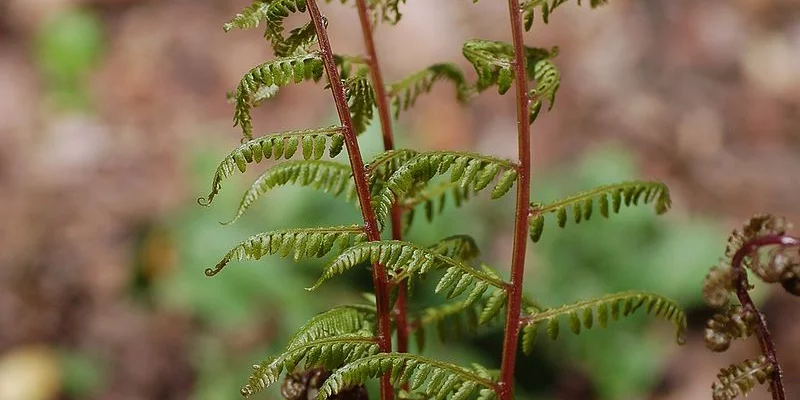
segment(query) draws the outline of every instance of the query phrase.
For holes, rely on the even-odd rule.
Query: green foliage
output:
[[[393,385],[398,386],[408,383],[410,391],[422,394],[425,398],[440,400],[448,398],[452,400],[461,400],[472,398],[476,395],[479,400],[488,400],[495,399],[494,380],[489,371],[475,363],[471,369],[406,353],[380,353],[354,361],[335,371],[322,387],[317,399],[324,400],[334,395],[345,388],[363,383],[368,379],[390,374]]]
[[[401,203],[402,207],[406,210],[405,215],[405,222],[406,230],[410,228],[414,220],[416,213],[416,208],[422,205],[424,208],[425,217],[428,222],[433,222],[435,216],[444,212],[447,207],[448,201],[448,197],[451,197],[454,206],[459,207],[465,202],[469,200],[471,191],[469,187],[464,187],[460,186],[459,182],[441,182],[430,187],[426,187],[417,191],[410,197],[403,199]],[[517,173],[513,169],[506,172]]]
[[[594,202],[598,203],[601,216],[608,218],[611,212],[618,213],[622,205],[629,206],[638,204],[639,200],[643,200],[643,204],[654,203],[657,215],[665,213],[671,205],[671,200],[668,189],[664,184],[659,182],[630,181],[617,184],[603,186],[544,205],[535,202],[531,204],[530,233],[531,238],[534,242],[538,242],[543,232],[545,215],[552,214],[556,215],[559,228],[565,227],[568,219],[568,208],[571,209],[572,220],[577,224],[584,220],[589,220],[593,214]]]
[[[548,23],[550,16],[555,9],[562,4],[566,3],[569,0],[525,0],[520,4],[523,11],[524,26],[526,31],[531,29],[535,16],[536,9],[538,8],[541,13],[544,23]],[[595,8],[607,4],[607,0],[590,0],[590,7]],[[581,5],[581,0],[577,0],[577,4]]]
[[[310,53],[278,58],[255,67],[248,71],[241,80],[233,96],[235,104],[234,121],[234,126],[240,126],[246,138],[252,139],[253,126],[250,112],[251,108],[267,97],[271,96],[277,88],[293,83],[297,83],[307,80],[319,81],[323,74],[323,67],[321,58],[315,53]]]
[[[331,161],[317,160],[307,160],[305,161],[289,161],[270,168],[255,181],[243,196],[234,218],[224,225],[233,223],[240,218],[255,201],[275,187],[292,184],[308,187],[338,196],[344,194],[348,202],[355,198],[355,189],[349,165]]]
[[[221,189],[221,184],[224,179],[229,177],[237,170],[243,173],[247,170],[247,163],[259,163],[264,159],[285,157],[287,159],[291,158],[301,145],[303,157],[307,160],[312,158],[317,160],[323,156],[327,144],[330,156],[334,157],[340,153],[343,147],[342,127],[333,126],[325,128],[289,131],[268,135],[247,141],[231,152],[219,165],[213,178],[211,191],[207,197],[198,199],[198,203],[205,206],[210,205],[214,198]],[[331,140],[328,145],[328,136]]]
[[[258,260],[265,255],[278,254],[282,257],[293,255],[295,261],[305,258],[322,258],[336,247],[341,251],[355,243],[363,242],[366,238],[361,226],[346,226],[319,228],[306,228],[290,229],[266,232],[252,236],[231,249],[214,268],[207,268],[205,272],[207,276],[213,276],[220,272],[231,260]]]
[[[648,314],[665,319],[674,323],[677,328],[677,339],[679,343],[683,343],[687,323],[685,315],[680,306],[673,301],[657,294],[642,292],[625,292],[613,294],[541,311],[530,310],[523,331],[522,346],[525,354],[531,354],[534,346],[539,328],[544,326],[548,336],[554,340],[558,338],[560,331],[560,317],[566,316],[569,330],[576,335],[580,334],[582,328],[588,330],[594,326],[595,320],[602,329],[606,327],[610,319],[616,321],[621,317],[627,317],[643,307]]]
[[[411,149],[394,149],[381,152],[365,165],[366,170],[370,183],[372,194],[380,189],[393,173],[408,161],[416,156],[418,152]]]
[[[753,360],[746,360],[739,364],[735,364],[721,370],[717,377],[718,381],[712,385],[712,398],[715,400],[731,400],[741,395],[746,395],[754,389],[756,385],[763,384],[768,380],[773,372],[773,367],[763,355],[757,359]]]
[[[383,188],[373,201],[378,220],[382,225],[389,213],[392,204],[401,199],[405,198],[412,190],[424,185],[436,176],[451,171],[450,182],[457,182],[461,188],[470,188],[476,193],[486,188],[501,171],[515,170],[516,165],[510,161],[489,156],[466,152],[434,151],[420,154],[409,160],[389,178]],[[495,187],[492,193],[492,198],[502,197],[510,188],[509,180],[513,182],[516,178],[516,172],[509,173],[505,172],[503,179]]]
[[[421,94],[430,92],[433,86],[437,81],[448,80],[454,84],[457,100],[463,103],[467,101],[471,95],[471,89],[467,83],[459,67],[451,63],[441,63],[432,65],[420,71],[416,72],[397,82],[389,85],[387,92],[388,96],[394,107],[395,115],[396,119],[400,112],[406,110],[415,105],[418,98]]]
[[[244,397],[249,397],[277,382],[283,370],[291,371],[305,358],[305,368],[320,367],[331,369],[343,365],[352,365],[355,361],[374,354],[378,352],[378,346],[372,333],[367,331],[363,331],[358,333],[341,335],[310,340],[298,345],[288,347],[283,354],[275,358],[270,358],[259,364],[252,366],[254,370],[246,385],[240,391]]]
[[[269,358],[260,364],[254,366],[254,370],[247,383],[241,390],[243,396],[248,397],[268,387],[279,379],[281,373],[284,369],[289,372],[305,358],[305,369],[320,366],[330,369],[377,352],[377,346],[374,339],[375,311],[373,307],[361,305],[336,307],[315,316],[300,328],[290,340],[286,351],[278,357]]]
[[[424,351],[425,345],[425,335],[427,327],[434,327],[441,342],[446,343],[450,341],[461,337],[467,334],[475,332],[479,324],[478,321],[479,310],[477,310],[474,304],[468,304],[465,302],[454,302],[426,308],[419,312],[416,316],[412,317],[411,332],[416,342],[418,352]]]
[[[375,104],[375,94],[368,78],[368,69],[362,68],[354,75],[346,79],[344,83],[346,96],[354,128],[357,134],[361,134],[366,130],[373,118],[373,111]]]

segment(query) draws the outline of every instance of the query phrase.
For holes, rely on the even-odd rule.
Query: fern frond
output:
[[[652,293],[631,291],[613,294],[541,311],[533,311],[531,315],[525,318],[522,342],[523,350],[527,355],[532,352],[539,328],[544,326],[549,337],[554,340],[558,338],[560,331],[560,317],[566,316],[569,328],[573,334],[580,334],[582,328],[591,329],[596,321],[599,326],[605,328],[609,321],[609,317],[615,321],[622,317],[627,317],[644,306],[647,313],[657,317],[661,317],[674,323],[677,328],[677,342],[683,344],[687,323],[685,313],[678,304],[668,298]]]
[[[533,78],[536,82],[536,86],[529,92],[529,123],[533,123],[538,116],[543,104],[543,100],[547,100],[548,104],[548,110],[552,109],[557,91],[560,86],[561,78],[560,73],[554,64],[548,59],[539,59],[534,62],[533,67],[534,74]]]
[[[454,302],[426,308],[417,314],[417,316],[412,318],[411,331],[415,339],[418,351],[421,352],[425,349],[425,334],[427,327],[434,327],[441,342],[444,343],[471,333],[475,332],[479,325],[478,320],[479,313],[474,304],[466,304],[466,302]]]
[[[365,165],[366,172],[370,182],[371,189],[374,191],[382,186],[389,177],[398,169],[409,160],[419,154],[417,151],[410,149],[392,149],[380,153]]]
[[[350,165],[331,161],[317,160],[307,160],[303,161],[291,161],[279,164],[269,169],[258,178],[244,194],[235,215],[232,220],[223,225],[231,224],[237,220],[261,197],[276,187],[291,184],[309,187],[328,193],[329,192],[336,196],[343,194],[348,202],[356,198],[355,184],[353,180]]]
[[[467,101],[471,94],[471,90],[467,84],[463,74],[459,67],[451,63],[442,63],[433,65],[420,71],[416,72],[401,80],[388,86],[387,94],[394,107],[395,114],[395,118],[399,117],[400,112],[406,110],[414,105],[417,99],[421,94],[430,92],[433,86],[437,81],[448,80],[454,84],[458,101],[463,103]]]
[[[409,229],[413,223],[416,212],[416,208],[423,204],[426,221],[432,222],[435,216],[442,213],[445,210],[449,196],[456,207],[459,207],[465,202],[469,200],[471,191],[469,187],[462,187],[459,182],[440,182],[431,187],[427,187],[414,192],[412,196],[406,198],[401,201],[401,206],[406,210],[405,217],[405,230]],[[509,171],[516,173],[514,169]]]
[[[516,170],[516,165],[511,161],[473,153],[444,151],[435,151],[420,154],[408,161],[389,178],[381,191],[373,200],[378,221],[383,224],[390,211],[392,204],[404,198],[413,189],[418,188],[438,175],[451,171],[450,182],[459,182],[459,186],[472,188],[476,192],[482,190],[488,186],[500,172],[504,171],[503,177],[493,190],[492,197],[497,198],[505,194],[511,186],[505,179],[506,175],[513,177],[511,184],[516,178],[516,172],[508,173],[507,170]]]
[[[241,173],[245,172],[249,163],[259,163],[263,159],[269,159],[273,157],[277,160],[284,156],[287,160],[294,155],[298,147],[302,147],[302,154],[306,160],[313,158],[317,160],[321,158],[327,147],[332,158],[340,153],[343,147],[344,139],[341,126],[332,126],[324,128],[289,131],[268,135],[247,141],[238,147],[225,157],[217,168],[212,183],[211,191],[207,197],[198,199],[199,204],[208,206],[221,189],[221,184],[224,179],[229,177],[238,169]]]
[[[523,12],[524,27],[526,31],[531,29],[535,16],[536,9],[538,8],[542,15],[543,22],[547,25],[550,16],[555,9],[562,4],[567,2],[569,0],[525,0],[521,5]],[[607,4],[608,0],[590,0],[590,7],[595,8]],[[582,2],[579,0],[576,2],[580,6]]]
[[[712,383],[712,398],[715,400],[731,400],[741,395],[746,395],[754,389],[756,385],[764,384],[769,379],[774,371],[773,367],[762,354],[758,359],[752,360],[748,359],[739,364],[735,364],[721,370],[717,377],[719,381]]]
[[[447,237],[428,247],[430,250],[440,255],[451,258],[458,261],[465,262],[476,258],[480,256],[480,251],[474,238],[468,235],[462,234]]]
[[[353,125],[356,135],[363,133],[372,121],[373,115],[373,110],[376,103],[374,91],[368,78],[368,70],[364,68],[352,76],[344,81],[345,93],[350,111]]]
[[[252,139],[253,126],[250,111],[259,97],[259,91],[265,88],[280,87],[293,83],[298,83],[304,80],[311,80],[318,81],[322,76],[324,71],[321,57],[316,53],[309,53],[279,58],[262,64],[251,69],[241,80],[233,96],[235,104],[234,119],[234,126],[240,126],[246,138]]]
[[[790,228],[790,224],[783,218],[767,214],[757,214],[746,221],[742,227],[733,231],[728,239],[724,256],[718,265],[711,268],[704,281],[703,288],[703,295],[706,302],[712,307],[721,308],[728,304],[736,289],[735,274],[731,267],[732,258],[739,249],[747,242],[760,236],[767,235],[782,235]],[[743,266],[752,270],[763,279],[770,272],[762,268],[761,264],[753,262],[753,257],[749,255],[742,260]]]
[[[478,39],[470,39],[464,45],[462,51],[463,55],[473,66],[478,76],[476,88],[479,92],[496,85],[500,94],[504,94],[511,86],[513,79],[513,65],[514,55],[513,46],[503,42]],[[557,47],[550,50],[527,47],[525,49],[528,67],[526,72],[528,79],[535,79],[537,65],[540,61],[554,58],[558,53]]]
[[[334,62],[338,69],[341,79],[345,80],[353,76],[355,72],[361,73],[365,71],[363,70],[370,67],[366,59],[361,56],[355,55],[357,56],[350,55],[334,54]]]
[[[291,30],[288,35],[280,40],[273,41],[272,46],[277,57],[283,57],[309,53],[311,48],[317,41],[316,31],[313,23],[309,22],[302,26]],[[327,19],[323,18],[323,24],[327,28]]]
[[[305,342],[289,348],[278,357],[268,359],[261,363],[253,366],[253,371],[247,383],[239,392],[245,397],[249,397],[277,382],[283,370],[292,371],[301,361],[305,360],[305,368],[321,367],[330,369],[359,360],[377,353],[379,349],[377,342],[371,331],[361,331],[363,332],[321,338]]]
[[[708,320],[704,337],[704,341],[707,348],[713,351],[720,352],[727,350],[730,344],[733,339],[746,338],[754,333],[757,316],[753,313],[744,309],[740,306],[730,306],[724,312],[716,313],[712,318]]]
[[[374,332],[376,321],[376,312],[374,306],[366,305],[347,305],[333,308],[317,315],[305,323],[291,338],[287,347],[291,348],[306,344],[322,338],[338,336],[366,331],[367,332]]]
[[[265,19],[267,11],[273,0],[255,0],[251,5],[247,7],[228,22],[223,25],[224,32],[228,32],[234,28],[243,29],[250,29],[258,27],[261,21]]]
[[[611,212],[618,213],[622,205],[628,206],[635,205],[641,200],[645,203],[654,203],[657,215],[665,213],[671,207],[671,200],[667,186],[660,182],[654,181],[630,181],[600,187],[544,205],[535,202],[531,204],[530,233],[531,239],[537,243],[543,232],[545,214],[556,214],[558,225],[563,228],[567,222],[568,207],[576,224],[591,218],[594,208],[594,202],[598,203],[601,215],[608,218]]]
[[[470,369],[444,362],[406,353],[378,353],[352,362],[335,371],[326,381],[320,389],[317,400],[326,400],[345,388],[363,383],[370,378],[375,378],[391,373],[391,380],[396,387],[408,383],[410,391],[423,394],[426,399],[443,400],[447,398],[460,400],[476,397],[480,400],[491,400],[497,398],[494,389],[495,383],[488,371],[479,365]]]
[[[325,267],[322,275],[318,280],[309,290],[316,290],[322,283],[335,276],[340,275],[354,267],[364,263],[381,263],[397,281],[413,274],[424,274],[434,269],[444,268],[460,270],[465,274],[471,276],[475,280],[500,289],[505,289],[506,283],[497,277],[484,271],[473,268],[452,258],[439,254],[428,248],[424,248],[412,243],[393,240],[384,240],[361,243],[347,249]]]
[[[407,0],[369,0],[370,9],[374,10],[376,20],[379,18],[385,22],[393,25],[398,23],[402,16],[402,15],[399,11],[400,4],[404,4]]]
[[[357,225],[316,228],[302,228],[271,231],[255,235],[240,243],[228,252],[214,268],[207,268],[204,273],[208,276],[213,276],[217,274],[232,260],[257,260],[266,255],[278,254],[282,257],[288,257],[291,253],[296,261],[305,258],[321,258],[327,254],[336,247],[341,251],[355,243],[360,243],[366,240],[366,235],[362,227]]]

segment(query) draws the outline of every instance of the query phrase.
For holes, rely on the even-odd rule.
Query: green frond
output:
[[[667,186],[660,182],[654,181],[629,181],[616,184],[603,186],[544,205],[535,202],[531,204],[530,232],[531,238],[534,242],[538,242],[543,232],[545,215],[552,214],[556,215],[559,227],[564,227],[567,222],[568,208],[575,223],[590,219],[593,213],[595,201],[599,206],[601,215],[608,218],[611,212],[618,213],[622,205],[629,206],[638,204],[641,199],[645,203],[654,203],[657,215],[665,213],[671,207],[671,200]]]
[[[344,139],[341,126],[329,126],[331,127],[303,130],[288,131],[268,135],[247,141],[238,147],[222,160],[216,170],[209,195],[205,198],[199,198],[198,203],[205,206],[209,206],[221,189],[221,184],[224,179],[229,177],[237,170],[244,174],[249,163],[259,163],[264,159],[269,159],[273,157],[277,160],[284,156],[287,160],[295,154],[298,148],[302,146],[302,154],[305,159],[320,159],[328,147],[331,158],[340,153],[343,147]]]
[[[422,352],[425,347],[425,333],[427,328],[431,327],[435,328],[439,338],[442,343],[446,343],[464,336],[475,332],[478,326],[478,317],[479,313],[474,304],[467,304],[463,302],[448,303],[423,309],[415,316],[411,318],[412,322],[410,326],[417,345],[418,352]]]
[[[560,317],[566,317],[570,331],[575,334],[580,334],[581,329],[591,329],[596,321],[600,327],[606,328],[610,318],[615,321],[622,317],[626,317],[643,307],[648,314],[673,322],[677,328],[677,342],[683,344],[687,323],[685,314],[681,307],[673,301],[665,297],[655,294],[643,292],[623,292],[608,295],[538,312],[529,310],[532,314],[524,319],[522,346],[525,353],[530,354],[534,346],[539,328],[544,326],[549,337],[554,340],[558,338],[560,331]]]
[[[453,203],[456,207],[460,207],[463,203],[469,200],[471,191],[469,187],[464,187],[460,186],[460,182],[440,182],[430,187],[425,187],[415,192],[409,197],[404,198],[400,204],[406,210],[405,214],[405,230],[409,229],[413,223],[417,207],[424,206],[425,217],[428,222],[432,222],[435,216],[442,213],[445,209],[448,202],[448,198],[452,198]],[[511,171],[516,175],[516,170],[510,170],[505,172]]]
[[[374,332],[376,323],[376,314],[375,307],[370,305],[347,305],[333,308],[317,315],[304,324],[293,336],[289,341],[288,348],[294,348],[323,338],[332,337],[363,332]]]
[[[282,57],[310,53],[312,47],[317,41],[317,37],[314,23],[310,22],[302,26],[291,30],[285,38],[281,37],[281,40],[277,40],[272,42],[273,49],[276,57]],[[327,19],[323,18],[323,23],[327,28]]]
[[[542,19],[546,25],[549,21],[549,18],[553,11],[559,6],[567,2],[569,0],[525,0],[521,5],[523,12],[524,27],[526,31],[531,30],[537,8],[542,15]],[[590,0],[590,7],[595,8],[607,4],[608,0]],[[576,4],[581,5],[581,0],[578,0]]]
[[[394,107],[396,119],[400,112],[406,110],[414,105],[417,99],[421,94],[430,92],[434,84],[438,81],[447,80],[453,83],[455,87],[456,97],[458,101],[463,103],[467,101],[471,94],[471,90],[465,79],[463,74],[459,67],[451,63],[442,63],[433,65],[420,71],[416,72],[401,80],[388,86],[387,94]]]
[[[305,258],[321,258],[337,247],[340,251],[356,243],[362,242],[367,239],[362,226],[355,225],[318,228],[305,228],[278,230],[257,234],[240,243],[228,252],[214,268],[207,268],[204,273],[208,276],[213,276],[220,272],[231,260],[257,260],[266,255],[279,254],[282,258],[292,255],[296,261]]]
[[[757,317],[754,313],[739,306],[729,306],[725,311],[715,314],[712,318],[708,320],[705,332],[704,339],[706,347],[712,351],[721,352],[728,349],[733,339],[745,338],[753,334],[757,323]]]
[[[428,247],[430,250],[440,255],[451,258],[458,261],[467,262],[480,256],[480,251],[474,238],[468,235],[462,234],[447,237]]]
[[[424,248],[412,243],[392,240],[385,240],[362,243],[347,249],[325,267],[323,274],[309,290],[313,290],[332,277],[342,274],[352,268],[365,263],[379,263],[384,266],[395,280],[402,280],[409,276],[425,274],[433,269],[454,269],[460,271],[459,274],[468,275],[472,286],[481,283],[486,285],[484,292],[490,285],[503,290],[506,285],[504,281],[483,270],[478,270],[454,259],[437,253],[429,248]],[[445,285],[447,289],[451,285]]]
[[[376,21],[379,18],[385,22],[393,25],[398,23],[402,16],[402,15],[399,11],[400,4],[405,4],[406,0],[369,0],[368,2],[370,9],[374,10],[375,17]]]
[[[368,69],[363,69],[344,81],[345,93],[350,111],[354,129],[357,135],[363,133],[372,121],[374,107],[376,103],[374,91],[368,78]]]
[[[774,368],[763,355],[755,360],[746,360],[739,364],[735,364],[721,370],[717,377],[719,381],[712,383],[712,398],[715,400],[731,400],[741,395],[746,395],[752,391],[756,385],[761,385],[771,378],[771,374],[774,373]]]
[[[513,67],[514,53],[512,45],[504,42],[475,39],[470,39],[464,45],[462,51],[463,55],[472,65],[479,77],[475,87],[479,92],[496,85],[500,94],[504,94],[510,88],[514,78]],[[550,50],[538,48],[526,47],[527,76],[529,80],[535,79],[538,64],[541,69],[540,61],[553,59],[558,53],[557,47]]]
[[[344,194],[348,202],[356,198],[355,184],[352,178],[351,169],[349,165],[332,161],[318,160],[305,160],[301,161],[291,161],[279,164],[269,169],[258,178],[244,194],[233,219],[224,225],[231,224],[240,218],[255,201],[276,187],[291,184],[309,187],[337,196]]]
[[[547,100],[548,104],[548,110],[552,109],[557,91],[560,86],[561,76],[556,66],[548,59],[543,58],[535,61],[533,65],[534,74],[533,78],[537,85],[529,92],[529,123],[533,123],[538,116],[543,104],[543,100]]]
[[[409,160],[416,156],[418,152],[411,149],[392,149],[380,153],[365,165],[366,172],[370,182],[371,189],[374,190],[381,187],[386,180],[398,169]]]
[[[334,57],[334,62],[338,69],[341,79],[345,80],[351,77],[356,73],[361,73],[365,71],[363,70],[370,67],[367,61],[363,56],[359,56],[335,54]]]
[[[255,0],[251,5],[247,7],[228,22],[223,25],[224,32],[228,32],[234,28],[243,29],[250,29],[258,27],[262,20],[266,19],[266,14],[269,7],[273,0]]]
[[[251,69],[241,80],[233,96],[235,104],[234,119],[234,126],[241,126],[245,138],[252,139],[253,126],[250,110],[258,102],[263,90],[274,90],[279,87],[285,86],[291,83],[298,83],[305,80],[312,80],[317,81],[322,77],[324,70],[321,57],[316,53],[310,53],[283,57],[264,63]]]
[[[373,200],[375,210],[378,221],[383,224],[390,211],[392,204],[403,199],[414,189],[419,189],[436,176],[450,171],[450,181],[459,183],[462,188],[469,187],[475,192],[485,189],[501,171],[515,170],[516,166],[512,161],[473,153],[445,151],[433,151],[419,154],[407,162],[394,173],[387,181],[383,188]],[[491,194],[496,198],[506,193],[500,189],[508,190],[509,186],[502,178]],[[516,175],[512,172],[511,176],[516,180]]]
[[[495,382],[484,367],[476,366],[470,369],[460,366],[407,353],[380,353],[350,362],[334,372],[326,381],[320,389],[318,400],[328,399],[345,388],[364,383],[366,380],[390,374],[393,385],[398,386],[408,383],[410,392],[423,394],[426,399],[443,400],[447,398],[461,400],[476,397],[480,400],[492,400],[496,398],[494,390]]]
[[[277,382],[283,370],[292,371],[301,361],[305,360],[305,368],[322,367],[328,369],[332,369],[342,365],[347,365],[360,359],[376,354],[379,350],[378,344],[371,331],[362,331],[357,333],[326,337],[305,342],[288,348],[284,353],[277,357],[268,359],[261,363],[253,366],[253,371],[247,383],[240,392],[245,398],[259,392]]]

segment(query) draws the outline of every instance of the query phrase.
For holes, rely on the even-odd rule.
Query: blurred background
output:
[[[240,130],[231,126],[232,108],[224,98],[248,68],[272,56],[259,31],[223,33],[221,25],[250,2],[243,0],[0,0],[0,381],[0,400],[99,399],[236,399],[253,363],[280,351],[291,333],[311,316],[336,304],[364,301],[359,292],[369,291],[369,274],[350,274],[312,295],[303,290],[317,278],[320,264],[293,264],[274,258],[233,265],[211,280],[202,273],[231,247],[251,234],[271,229],[358,221],[354,207],[303,189],[282,188],[260,202],[237,225],[222,227],[260,167],[229,180],[211,209],[199,207],[194,199],[207,193],[216,164],[239,142]],[[626,211],[612,221],[594,219],[581,228],[548,229],[542,242],[531,247],[525,289],[542,303],[555,305],[617,290],[642,289],[670,295],[691,311],[688,345],[677,347],[669,324],[638,317],[578,336],[564,335],[556,342],[540,340],[533,357],[520,357],[518,399],[708,399],[717,369],[758,353],[755,341],[742,342],[723,355],[704,351],[701,332],[709,312],[702,304],[699,290],[706,271],[723,253],[727,233],[755,212],[770,212],[800,221],[800,0],[616,0],[596,11],[570,3],[559,8],[548,27],[538,22],[525,41],[537,47],[559,46],[563,81],[554,110],[540,117],[533,131],[533,199],[544,201],[622,179],[662,179],[671,187],[675,208],[658,219],[648,207]],[[508,40],[504,1],[409,0],[398,27],[377,29],[382,64],[390,81],[435,62],[452,61],[467,66],[460,55],[462,41],[474,37]],[[487,91],[467,107],[457,105],[447,84],[442,84],[397,122],[399,144],[429,149],[473,149],[513,159],[516,145],[513,98]],[[432,226],[417,221],[409,236],[425,244],[458,232],[475,235],[487,261],[507,273],[510,256],[513,195],[494,203],[482,197],[437,219]],[[254,111],[256,133],[320,126],[335,120],[334,106],[320,84],[291,86]],[[800,398],[800,303],[781,292],[762,287],[758,292],[780,352],[790,398]],[[482,330],[471,339],[439,345],[429,339],[428,354],[450,360],[499,366],[500,326]],[[334,3],[325,6],[335,51],[353,54],[362,52],[354,9]],[[361,139],[367,155],[381,150],[376,123]],[[443,301],[426,291],[414,299],[412,310]],[[276,389],[260,398],[280,399]],[[760,388],[751,399],[768,398]]]

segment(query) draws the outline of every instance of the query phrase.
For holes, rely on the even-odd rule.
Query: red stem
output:
[[[389,150],[394,149],[394,138],[388,98],[374,41],[374,35],[369,13],[369,9],[364,0],[357,0],[356,4],[367,56],[367,63],[371,72],[372,84],[375,91],[377,109],[380,120],[384,149]],[[397,335],[398,342],[397,347],[399,352],[408,352],[408,329],[406,299],[406,283],[402,281],[399,285],[394,313],[396,317]],[[402,210],[397,204],[393,204],[391,211],[392,240],[402,240]]]
[[[315,26],[324,67],[330,83],[338,115],[343,127],[343,134],[354,179],[366,232],[369,241],[381,241],[377,220],[371,202],[370,192],[365,169],[353,125],[342,82],[334,61],[329,39],[316,0],[308,0],[307,5],[310,17]],[[388,288],[387,275],[384,267],[376,262],[372,269],[373,284],[376,297],[376,304],[378,319],[378,342],[381,352],[392,352],[390,314],[388,298]],[[381,381],[381,400],[392,400],[394,395],[393,389],[388,374]]]
[[[732,257],[731,266],[735,274],[734,278],[736,282],[736,294],[745,312],[749,311],[758,316],[756,328],[756,334],[762,352],[774,369],[770,382],[770,390],[773,400],[786,400],[782,379],[782,371],[778,361],[774,343],[768,328],[763,314],[758,311],[748,293],[749,285],[747,274],[743,266],[743,262],[746,256],[756,253],[761,247],[773,245],[790,246],[800,246],[800,239],[785,235],[767,235],[750,240],[742,245]]]
[[[511,269],[511,280],[508,289],[507,315],[504,336],[501,370],[497,390],[499,400],[511,400],[513,396],[514,373],[517,350],[525,258],[527,245],[530,193],[530,125],[528,121],[528,110],[529,100],[526,61],[524,48],[522,22],[522,12],[518,0],[508,0],[514,51],[514,70],[516,89],[519,165],[518,169],[519,179],[517,189],[513,250]]]

